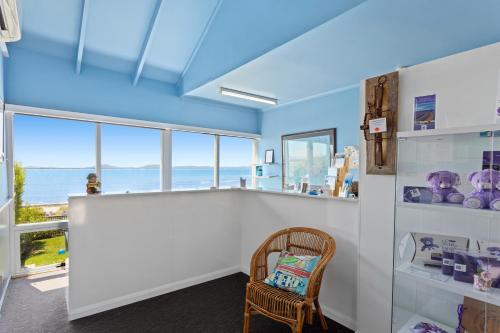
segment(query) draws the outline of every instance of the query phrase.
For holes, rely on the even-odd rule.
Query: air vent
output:
[[[12,42],[20,40],[21,36],[17,8],[16,4],[16,0],[0,0],[0,42]]]

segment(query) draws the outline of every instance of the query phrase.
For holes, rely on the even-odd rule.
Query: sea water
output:
[[[86,191],[86,176],[96,170],[90,169],[53,169],[27,168],[24,192],[22,196],[24,203],[34,204],[62,203],[67,202],[68,195],[82,193]],[[102,191],[106,193],[143,192],[160,190],[160,168],[114,168],[102,170]],[[213,186],[213,167],[173,167],[172,172],[172,190],[207,189]],[[240,177],[251,179],[251,167],[221,167],[219,185],[223,187],[239,186]]]

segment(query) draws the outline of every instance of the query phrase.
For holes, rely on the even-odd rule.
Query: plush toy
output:
[[[459,185],[460,183],[460,178],[458,174],[453,172],[447,171],[437,171],[431,173],[427,175],[427,182],[431,185],[433,192],[433,197],[432,202],[437,203],[442,202],[446,202],[460,204],[464,201],[464,195],[457,190],[454,186]]]
[[[487,209],[500,210],[500,171],[489,169],[473,172],[468,175],[468,181],[471,183],[475,190],[466,197],[463,203],[465,208],[480,209]]]

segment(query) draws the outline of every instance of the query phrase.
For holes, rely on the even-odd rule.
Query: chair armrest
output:
[[[268,273],[267,261],[269,253],[269,247],[273,240],[268,240],[261,245],[254,253],[251,259],[250,270],[250,282],[258,281],[262,281],[267,277]]]

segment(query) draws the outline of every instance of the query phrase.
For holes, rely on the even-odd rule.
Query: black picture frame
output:
[[[267,164],[274,164],[274,149],[267,149],[266,151],[265,149],[264,163]]]

